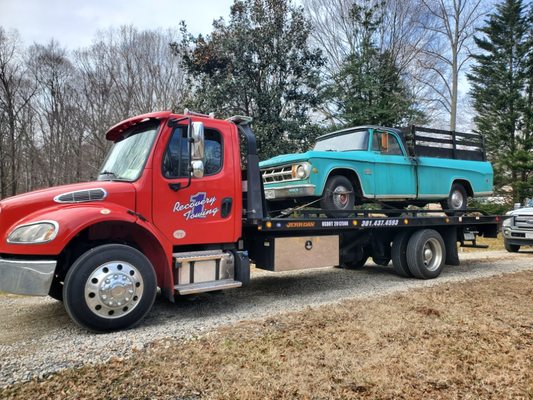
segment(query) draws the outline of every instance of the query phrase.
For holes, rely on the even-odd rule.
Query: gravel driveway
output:
[[[391,267],[382,267],[371,265],[356,271],[331,268],[283,273],[255,271],[250,287],[218,293],[206,294],[182,299],[174,305],[158,297],[152,311],[141,325],[130,331],[96,335],[88,333],[74,325],[67,316],[62,304],[50,298],[35,298],[10,295],[0,295],[0,311],[2,326],[0,333],[0,387],[37,377],[43,377],[62,369],[126,357],[154,340],[164,338],[190,338],[198,336],[216,327],[247,319],[259,318],[283,312],[294,311],[347,299],[374,297],[405,290],[514,272],[533,269],[533,251],[513,254],[495,251],[459,254],[463,265],[446,267],[438,279],[426,281],[401,278],[394,274]]]

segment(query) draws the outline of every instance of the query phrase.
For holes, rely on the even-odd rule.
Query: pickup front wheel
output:
[[[341,175],[335,175],[328,178],[320,203],[321,208],[322,208],[327,216],[331,218],[338,217],[348,217],[353,211],[355,200],[355,195],[354,188],[349,179]]]
[[[78,258],[67,273],[63,291],[64,304],[67,312],[72,319],[81,326],[92,331],[100,332],[124,329],[132,326],[139,322],[150,310],[154,302],[157,288],[155,272],[149,260],[139,251],[129,246],[113,244],[96,247],[88,251]]]

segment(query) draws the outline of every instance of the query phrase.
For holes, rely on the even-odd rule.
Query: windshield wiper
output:
[[[115,172],[105,170],[99,173],[100,177],[101,175],[108,176],[110,181],[117,177]]]

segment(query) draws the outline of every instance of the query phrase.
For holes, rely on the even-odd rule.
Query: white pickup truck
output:
[[[504,244],[507,251],[512,252],[518,252],[521,246],[533,246],[533,205],[527,207],[516,209],[507,213],[507,214],[513,217],[504,220],[503,225]]]

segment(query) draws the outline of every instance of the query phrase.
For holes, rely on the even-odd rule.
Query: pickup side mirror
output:
[[[192,176],[196,178],[202,178],[204,175],[205,142],[204,131],[204,126],[202,122],[192,122],[191,127],[191,164]]]

